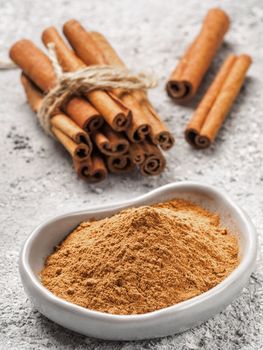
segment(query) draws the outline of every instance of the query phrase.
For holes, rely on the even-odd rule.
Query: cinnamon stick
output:
[[[104,120],[103,118],[95,108],[87,101],[82,98],[76,97],[74,97],[69,101],[65,107],[65,111],[70,117],[77,124],[84,130],[89,134],[96,130],[98,130],[103,124]]]
[[[89,135],[85,132],[73,121],[67,116],[59,111],[51,119],[51,125],[55,127],[61,131],[70,138],[76,143],[85,143],[89,149],[88,156],[91,154],[92,148],[92,144]],[[27,96],[28,101],[33,111],[37,113],[41,106],[43,95],[37,87],[22,73],[21,76],[21,81]]]
[[[154,109],[147,97],[147,94],[143,91],[134,91],[129,93],[138,101],[139,105],[139,111],[138,108],[138,104],[136,104],[138,111],[136,115],[140,116],[142,110],[143,111],[143,115],[148,117],[143,119],[145,119],[144,125],[150,125],[150,138],[155,145],[159,144],[162,149],[167,150],[171,148],[174,143],[174,139],[166,126]],[[107,64],[115,66],[119,66],[125,68],[125,65],[116,52],[105,37],[105,36],[100,33],[96,32],[90,32],[89,34],[91,38],[100,49]],[[127,133],[131,132],[131,135],[128,134],[129,138],[134,142],[134,138],[139,138],[134,132],[140,133],[140,127],[136,121],[141,117],[135,118],[133,123],[135,131],[130,127]],[[148,130],[142,135],[143,136],[148,135]],[[144,139],[144,137],[140,137],[140,140]],[[141,126],[142,129],[145,126]]]
[[[45,93],[52,89],[56,83],[56,78],[51,61],[48,57],[29,40],[23,39],[14,44],[11,48],[9,53],[11,58],[36,85]]]
[[[127,153],[128,154],[124,154],[117,156],[106,156],[106,161],[109,171],[116,174],[127,173],[133,170],[134,166],[134,165],[129,154]]]
[[[238,56],[230,55],[223,64],[216,77],[204,96],[199,105],[185,131],[186,140],[192,145],[198,148],[207,148],[214,140],[232,105],[236,97],[237,96],[244,81],[246,73],[252,61],[249,55],[242,55]]]
[[[141,145],[145,155],[145,159],[141,165],[140,166],[140,170],[143,176],[144,175],[158,175],[164,170],[166,163],[165,159],[158,147],[150,142],[143,142]]]
[[[100,152],[106,155],[112,156],[110,155],[118,156],[122,154],[127,153],[129,149],[129,143],[127,139],[120,133],[116,132],[107,125],[104,125],[103,129],[100,131],[95,132],[92,136],[95,143]]]
[[[132,162],[137,165],[141,164],[144,162],[146,155],[144,150],[142,146],[142,143],[132,143],[130,146],[130,154]]]
[[[27,98],[29,104],[33,112],[37,113],[41,107],[43,96],[42,92],[38,89],[38,87],[31,82],[24,73],[22,73],[20,79],[21,77],[21,82],[24,88]]]
[[[73,165],[76,172],[79,177],[83,179],[89,181],[87,180],[91,177],[90,176],[92,165],[91,159],[90,157],[83,161],[78,161],[73,159]]]
[[[98,155],[96,154],[91,156],[91,158],[89,158],[84,161],[78,162],[80,161],[73,160],[74,167],[79,177],[87,181],[88,182],[93,183],[102,181],[107,177],[108,173],[107,169],[102,158]]]
[[[216,52],[223,40],[225,34],[229,28],[230,20],[227,14],[222,10],[218,8],[215,8],[208,11],[207,15],[205,18],[200,32],[185,54],[181,59],[178,65],[171,75],[167,83],[166,88],[169,95],[176,101],[185,101],[191,98],[195,95],[202,80],[206,72],[209,67]]]
[[[90,156],[90,149],[86,144],[82,143],[78,144],[76,143],[69,137],[56,127],[52,126],[51,129],[52,132],[60,143],[61,143],[75,160],[80,161],[86,159]]]
[[[101,65],[105,64],[105,60],[100,51],[96,46],[93,41],[85,30],[77,20],[71,19],[65,23],[63,27],[63,31],[66,37],[76,52],[79,58],[87,65]]]
[[[127,129],[131,121],[131,112],[120,100],[115,97],[113,98],[110,94],[105,91],[99,90],[95,90],[86,93],[85,95],[92,104],[99,112],[104,117],[106,121],[114,130],[119,131],[123,131]],[[65,43],[62,38],[54,27],[50,27],[43,31],[42,38],[45,45],[51,42],[55,44],[55,48],[57,56],[62,67],[66,71],[74,71],[85,67],[86,66]]]
[[[89,135],[80,128],[76,123],[63,113],[60,113],[53,116],[50,121],[52,126],[56,127],[57,128],[69,137],[76,143],[78,144],[80,143],[84,143],[88,146],[90,150],[89,154],[91,153],[92,149],[92,144]]]
[[[89,32],[88,32],[75,20],[70,20],[64,24],[63,30],[65,35],[76,52],[81,59],[86,65],[95,64],[112,64],[106,57],[106,56],[100,47],[93,39]],[[147,117],[140,107],[136,99],[132,96],[130,92],[125,91],[122,89],[113,89],[113,93],[109,93],[112,98],[114,98],[114,95],[126,105],[132,112],[132,119],[129,127],[126,132],[129,139],[133,142],[141,142],[150,131],[150,126]]]

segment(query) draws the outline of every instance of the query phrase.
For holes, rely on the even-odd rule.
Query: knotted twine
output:
[[[61,107],[74,95],[80,95],[95,90],[109,90],[119,88],[129,91],[130,90],[144,89],[143,90],[155,87],[157,83],[156,79],[152,76],[147,75],[143,73],[133,74],[127,69],[105,65],[101,66],[92,66],[73,72],[63,72],[62,68],[59,64],[55,49],[54,43],[48,43],[49,57],[52,63],[57,80],[55,87],[51,89],[43,99],[40,110],[38,111],[37,116],[41,125],[47,134],[51,134],[50,125],[50,120],[55,111],[60,107]]]

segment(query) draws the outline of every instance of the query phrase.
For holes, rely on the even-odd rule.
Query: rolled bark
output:
[[[139,104],[135,104],[136,108],[136,114],[133,122],[127,132],[129,139],[134,142],[138,141],[142,141],[150,131],[150,138],[155,145],[159,144],[162,149],[167,150],[173,146],[174,142],[174,138],[149,101],[147,95],[144,91],[133,91],[129,93],[136,99]],[[124,63],[113,48],[105,37],[105,36],[100,33],[96,32],[90,32],[90,37],[94,40],[95,44],[99,47],[102,53],[106,63],[110,65],[117,66],[125,68],[126,67]],[[148,129],[144,129],[149,125]],[[144,116],[142,120],[142,115]],[[134,111],[134,107],[132,110]]]
[[[10,50],[10,58],[22,69],[26,76],[27,76],[45,93],[54,87],[56,83],[56,78],[52,64],[49,58],[29,40],[23,39],[13,45]]]
[[[73,19],[66,22],[63,27],[63,31],[66,37],[76,52],[78,56],[86,65],[101,65],[105,64],[104,59],[99,50],[96,46],[93,41],[85,30],[78,21]]]
[[[56,127],[52,126],[51,129],[52,132],[57,139],[65,148],[70,154],[74,160],[81,161],[86,159],[89,158],[90,154],[90,149],[86,144],[82,143],[78,144],[76,143],[69,137]]]
[[[142,175],[151,176],[159,175],[164,169],[166,164],[165,158],[161,152],[158,147],[150,142],[142,142],[141,146],[145,154],[145,159],[140,166],[140,170],[142,174]]]
[[[119,131],[123,131],[127,129],[131,121],[131,113],[129,109],[119,100],[115,96],[114,100],[107,91],[97,90],[88,92],[84,94],[96,109],[102,115],[106,121],[114,130]],[[54,27],[49,27],[44,31],[42,35],[42,39],[45,45],[51,42],[55,44],[55,48],[57,56],[61,65],[64,70],[69,72],[84,68],[86,66],[74,53],[65,43],[57,31]]]
[[[101,153],[105,155],[114,156],[118,156],[127,153],[129,149],[129,143],[127,139],[120,133],[116,132],[107,125],[103,125],[105,126],[101,130],[96,132],[92,135],[94,142]]]
[[[37,114],[41,106],[43,98],[43,94],[42,93],[34,83],[27,78],[27,77],[23,72],[21,75],[21,82],[25,91],[27,98],[29,104],[32,110]]]
[[[100,128],[104,124],[104,120],[101,114],[87,101],[82,98],[74,97],[66,104],[65,109],[66,114],[69,115],[71,119],[75,121],[75,123],[79,125],[79,127],[86,131],[89,134]]]
[[[109,171],[115,174],[119,174],[131,172],[134,168],[134,165],[128,152],[127,154],[123,154],[118,156],[106,156],[106,161]]]
[[[73,161],[74,167],[79,177],[85,180],[90,183],[94,183],[103,181],[103,180],[107,177],[108,173],[107,169],[103,160],[99,155],[95,154],[86,160],[80,162],[75,160]]]
[[[207,71],[218,48],[221,44],[230,24],[230,20],[227,14],[222,10],[218,8],[215,8],[208,11],[207,15],[205,18],[200,32],[194,41],[190,46],[171,75],[166,86],[167,91],[170,97],[177,101],[185,101],[191,98],[195,95],[204,76]]]
[[[146,157],[146,155],[144,150],[142,146],[142,143],[134,143],[130,145],[130,155],[133,163],[137,165],[142,164],[144,161]]]
[[[92,162],[90,157],[83,161],[78,161],[73,159],[73,165],[76,172],[78,176],[79,177],[87,181],[89,180],[91,172],[92,166]]]
[[[194,114],[185,131],[185,136],[188,143],[197,148],[207,148],[214,140],[228,113],[236,97],[237,96],[244,81],[246,73],[252,61],[250,56],[246,55],[242,55],[238,56],[230,55],[223,64],[216,77],[198,106]]]
[[[86,144],[89,148],[91,154],[92,148],[92,146],[91,141],[89,135],[85,132],[73,121],[69,118],[69,117],[62,113],[58,114],[57,114],[51,118],[51,124],[52,126],[57,128],[73,140],[76,144],[82,143]]]

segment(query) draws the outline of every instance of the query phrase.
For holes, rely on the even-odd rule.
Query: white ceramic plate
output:
[[[255,264],[257,248],[257,236],[253,225],[247,215],[224,193],[210,186],[189,182],[182,182],[166,185],[138,198],[111,206],[98,207],[84,211],[72,212],[48,220],[36,228],[25,242],[20,258],[20,273],[25,290],[32,302],[41,313],[50,319],[65,327],[88,336],[112,340],[135,340],[166,336],[182,331],[197,325],[225,308],[241,291],[247,282]],[[38,276],[46,258],[57,244],[82,221],[92,218],[100,219],[112,215],[124,208],[140,206],[170,200],[174,198],[181,198],[188,199],[211,211],[215,211],[219,213],[223,224],[238,236],[240,247],[240,264],[225,280],[215,287],[199,296],[161,310],[139,315],[115,315],[89,310],[66,301],[57,297],[42,286]]]

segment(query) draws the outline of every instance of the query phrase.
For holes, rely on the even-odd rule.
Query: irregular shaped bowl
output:
[[[41,313],[53,321],[67,328],[85,335],[110,340],[135,340],[166,336],[180,332],[197,325],[224,309],[241,291],[248,281],[255,264],[257,248],[257,236],[253,225],[247,215],[223,192],[210,186],[191,182],[183,182],[166,185],[138,198],[110,206],[97,207],[92,209],[67,213],[53,218],[43,223],[34,230],[24,244],[20,258],[20,273],[25,290],[32,302]],[[58,243],[81,222],[93,218],[100,219],[114,214],[124,208],[141,206],[169,200],[174,198],[181,198],[188,199],[211,211],[219,213],[223,224],[238,236],[240,248],[240,264],[227,278],[214,288],[201,295],[167,308],[145,314],[135,315],[115,315],[89,310],[58,298],[44,287],[41,283],[38,276],[47,257]]]

